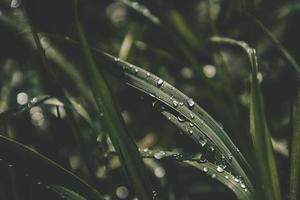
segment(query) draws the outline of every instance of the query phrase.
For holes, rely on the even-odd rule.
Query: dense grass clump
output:
[[[299,122],[300,116],[298,88],[300,73],[298,35],[299,2],[290,1],[224,1],[218,0],[180,1],[139,1],[119,0],[115,1],[49,0],[40,1],[28,0],[1,0],[0,5],[0,66],[0,200],[59,199],[81,200],[136,199],[144,200],[157,199],[177,200],[184,199],[295,200],[299,198]]]

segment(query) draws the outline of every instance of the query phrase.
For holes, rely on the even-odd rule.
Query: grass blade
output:
[[[23,172],[27,176],[34,179],[38,179],[38,182],[45,186],[54,185],[60,185],[70,187],[72,190],[77,191],[84,196],[89,199],[95,200],[99,200],[103,199],[101,195],[94,189],[78,177],[71,172],[68,171],[59,165],[33,150],[17,142],[5,137],[0,135],[0,153],[1,163],[6,164],[15,168]]]
[[[266,35],[278,50],[281,54],[284,59],[291,65],[298,74],[300,74],[300,66],[295,59],[281,43],[271,31],[259,20],[254,16],[250,15],[248,16],[252,19],[256,26],[258,26]]]
[[[143,200],[152,199],[151,190],[147,181],[143,162],[140,156],[134,140],[126,130],[126,128],[122,118],[117,110],[112,97],[110,91],[95,62],[89,46],[86,39],[82,26],[78,18],[78,1],[74,1],[76,2],[76,19],[77,27],[81,44],[86,58],[88,63],[87,70],[89,76],[91,80],[90,85],[97,105],[100,112],[99,115],[101,116],[104,123],[103,124],[107,129],[109,133],[110,138],[118,154],[119,158],[125,169],[135,191],[139,198]]]
[[[299,144],[300,138],[300,123],[299,125],[300,117],[300,94],[299,92],[296,101],[294,105],[293,116],[293,135],[291,141],[291,156],[290,181],[290,200],[296,200],[298,195],[299,181],[300,158],[300,142]]]
[[[213,37],[210,39],[214,42],[227,44],[231,45],[235,45],[241,47],[247,54],[249,58],[251,66],[251,88],[250,111],[250,129],[256,162],[256,169],[258,170],[262,193],[263,199],[272,200],[280,200],[281,198],[279,179],[271,141],[271,137],[267,126],[266,119],[264,111],[263,98],[260,89],[258,78],[258,66],[256,54],[255,49],[251,48],[246,42],[238,41],[228,38],[217,37]]]
[[[145,149],[141,151],[141,155],[145,158],[162,159],[170,159],[178,162],[183,163],[196,168],[200,170],[206,174],[219,181],[234,192],[238,199],[243,200],[249,200],[254,199],[253,188],[248,188],[243,181],[243,180],[238,177],[233,176],[232,174],[226,171],[226,167],[225,169],[212,163],[207,161],[203,156],[192,156],[179,153],[175,152],[166,151],[162,151],[148,150]]]

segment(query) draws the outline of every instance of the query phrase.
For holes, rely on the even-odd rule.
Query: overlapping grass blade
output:
[[[51,190],[61,196],[63,199],[68,200],[88,200],[79,194],[65,187],[58,185],[50,185],[52,186],[48,186],[49,190]]]
[[[261,194],[263,199],[272,200],[280,200],[281,198],[279,179],[271,141],[271,137],[267,126],[265,114],[264,110],[263,99],[260,89],[258,78],[258,66],[256,54],[255,49],[251,48],[247,43],[241,41],[237,41],[229,38],[214,37],[210,39],[214,42],[227,44],[231,45],[235,45],[241,47],[247,54],[249,58],[251,66],[251,87],[250,110],[250,130],[252,138],[253,147],[256,160],[255,164],[259,174],[260,183],[263,190]]]
[[[101,73],[95,62],[89,46],[84,33],[83,28],[78,18],[78,1],[74,1],[76,2],[75,8],[76,22],[80,40],[84,53],[88,63],[87,72],[90,78],[90,85],[96,102],[99,110],[99,115],[102,119],[103,124],[107,129],[109,133],[110,138],[115,148],[121,162],[127,173],[128,177],[132,184],[138,197],[143,200],[152,199],[152,191],[150,188],[145,172],[144,165],[133,139],[127,131],[123,120],[116,108],[108,86]]]
[[[165,151],[161,151],[149,150],[141,150],[141,154],[144,158],[165,159],[169,159],[174,160],[178,162],[184,163],[188,165],[196,168],[200,170],[209,176],[219,181],[234,192],[238,199],[243,200],[250,200],[254,199],[253,188],[249,188],[245,184],[242,179],[234,176],[221,166],[218,166],[208,161],[202,156],[195,156],[187,155],[175,152]]]
[[[15,169],[20,171],[30,178],[37,181],[41,185],[46,187],[52,185],[61,185],[69,188],[73,190],[78,192],[86,198],[93,200],[99,200],[103,199],[101,195],[93,188],[71,172],[68,171],[56,163],[35,151],[17,142],[7,138],[3,136],[0,136],[0,152],[1,164],[5,164],[15,168]]]
[[[298,196],[299,180],[300,159],[300,142],[299,144],[300,138],[300,94],[298,91],[298,95],[294,105],[293,114],[293,125],[292,123],[293,129],[293,136],[291,140],[291,154],[290,179],[290,200],[296,200]]]

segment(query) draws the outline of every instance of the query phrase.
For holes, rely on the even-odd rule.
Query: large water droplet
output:
[[[185,122],[185,117],[181,115],[180,114],[177,118],[179,122]]]
[[[218,165],[217,167],[217,171],[220,173],[224,172],[225,167],[224,166],[226,165]]]
[[[243,183],[240,184],[241,188],[245,189],[246,187],[247,186]]]
[[[163,178],[164,177],[166,172],[165,173],[165,169],[161,167],[158,167],[154,169],[154,173],[156,177],[161,178]]]
[[[208,172],[208,168],[206,167],[204,167],[203,170],[204,172]]]
[[[188,106],[190,109],[194,109],[193,108],[195,105],[195,101],[194,103],[193,99],[190,98],[187,100]]]
[[[159,87],[163,85],[164,81],[161,79],[160,78],[157,82],[157,86]]]

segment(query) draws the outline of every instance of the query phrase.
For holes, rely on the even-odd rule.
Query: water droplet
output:
[[[211,178],[214,178],[212,179],[216,178],[216,174],[213,173],[211,176]]]
[[[39,181],[38,180],[37,185],[41,185],[41,182]]]
[[[204,139],[199,140],[200,145],[203,147],[207,144],[207,139],[203,138]]]
[[[147,78],[151,77],[150,76],[150,73],[148,71],[146,74]]]
[[[226,175],[225,178],[228,179],[230,178]]]
[[[161,79],[160,78],[157,82],[157,86],[159,87],[163,85],[164,81]]]
[[[114,60],[114,61],[119,62],[120,60],[120,59],[115,57]]]
[[[13,8],[18,8],[21,4],[21,0],[12,0],[10,5],[12,9]]]
[[[149,93],[150,96],[154,98],[156,98],[156,94],[153,93]]]
[[[193,113],[190,113],[190,116],[193,120],[195,117]]]
[[[210,146],[209,148],[211,152],[214,152],[215,150],[214,146]]]
[[[247,186],[243,183],[240,184],[241,188],[245,189],[246,187]]]
[[[193,108],[195,105],[195,101],[194,103],[193,99],[189,98],[187,101],[188,105],[190,109],[194,109]]]
[[[240,182],[240,179],[238,177],[234,177],[234,181],[238,183]]]
[[[138,73],[139,71],[139,69],[135,68],[135,73]]]
[[[209,78],[213,78],[216,74],[216,67],[211,65],[205,65],[203,68],[203,72],[206,77]]]
[[[203,171],[207,173],[208,172],[208,168],[206,166],[205,168],[204,166]]]
[[[171,120],[171,117],[169,115],[168,120]]]
[[[12,164],[8,164],[8,168],[9,166],[10,168],[14,166]]]
[[[179,105],[182,106],[184,105],[183,102],[179,102]]]
[[[185,122],[185,120],[184,116],[181,115],[180,114],[177,118],[179,122]]]
[[[178,101],[174,100],[173,101],[173,105],[175,108],[178,107]]]
[[[146,148],[142,151],[145,153],[149,151],[149,150],[150,149]]]
[[[224,172],[225,167],[224,166],[226,165],[218,165],[217,167],[217,171],[220,173]]]
[[[192,135],[193,134],[193,130],[189,130],[189,134]]]
[[[248,189],[244,189],[245,192],[248,192]]]
[[[153,197],[152,195],[152,199],[154,200],[157,200],[158,193],[154,190],[152,192]]]
[[[163,158],[166,154],[165,152],[161,151],[159,152],[154,154],[154,158],[159,159]]]
[[[193,123],[189,123],[190,127],[193,127],[195,125]]]

